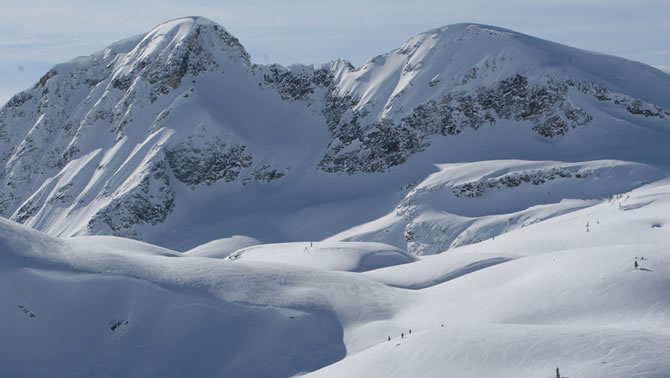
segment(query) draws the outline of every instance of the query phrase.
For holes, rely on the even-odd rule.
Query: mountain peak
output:
[[[474,37],[483,37],[483,39],[501,39],[513,35],[519,35],[521,34],[507,29],[494,26],[472,23],[458,23],[456,24],[451,24],[428,30],[413,37],[406,41],[404,45],[411,44],[421,41],[435,40],[438,43],[452,43],[460,41],[465,42]]]
[[[210,29],[227,33],[224,27],[215,22],[200,16],[189,16],[187,17],[182,17],[166,21],[156,26],[144,36],[145,38],[150,37],[168,35],[172,33],[177,33],[175,36],[178,40],[191,34],[200,32],[201,28]]]
[[[204,50],[217,55],[222,51],[229,52],[231,57],[248,65],[249,61],[249,55],[239,41],[222,26],[206,18],[205,17],[185,17],[172,20],[160,24],[149,31],[135,48],[131,55],[142,58],[157,53],[161,55],[165,52],[172,54],[174,50],[184,47],[188,48],[191,53],[199,54]]]
[[[519,34],[511,30],[500,27],[490,25],[475,23],[455,23],[436,28],[429,30],[421,34],[449,34],[453,35],[458,34],[478,34],[482,32],[487,32],[493,34],[509,33],[514,34]]]
[[[238,40],[221,26],[203,17],[184,17],[165,22],[155,27],[140,39],[128,43],[131,47],[127,53],[117,54],[118,58],[113,56],[113,74],[112,87],[124,90],[129,88],[140,78],[154,86],[153,101],[159,92],[164,94],[180,85],[185,75],[196,76],[204,72],[223,73],[224,67],[239,66],[246,68],[250,66],[250,56]]]

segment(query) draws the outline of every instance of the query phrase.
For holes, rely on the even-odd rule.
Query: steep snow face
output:
[[[574,49],[499,28],[473,24],[453,25],[422,33],[395,50],[375,58],[358,69],[342,59],[320,66],[253,65],[240,42],[222,27],[201,17],[188,17],[162,23],[147,34],[123,40],[95,54],[53,67],[34,87],[13,97],[0,111],[0,159],[4,167],[0,174],[0,214],[55,236],[109,234],[137,238],[186,251],[205,242],[238,234],[264,241],[319,240],[382,216],[396,207],[408,188],[435,172],[435,164],[507,159],[570,161],[610,159],[638,162],[668,170],[670,100],[664,95],[670,87],[670,77],[651,67],[617,58]],[[383,241],[407,249],[399,239]],[[187,230],[179,236],[172,230]]]

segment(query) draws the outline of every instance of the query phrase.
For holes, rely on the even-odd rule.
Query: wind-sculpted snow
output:
[[[53,235],[111,234],[162,243],[183,250],[236,233],[267,242],[322,239],[385,215],[403,198],[395,191],[425,180],[436,164],[511,159],[573,161],[615,159],[668,168],[667,139],[670,133],[669,77],[653,68],[614,57],[585,52],[499,28],[473,24],[451,25],[419,34],[391,52],[376,57],[357,69],[342,59],[319,66],[253,64],[241,43],[220,25],[200,17],[185,17],[160,24],[148,33],[117,42],[102,51],[53,67],[31,88],[13,97],[0,111],[0,214]],[[380,239],[405,249],[416,229],[388,232],[394,240]],[[333,218],[316,215],[318,209],[336,208]],[[430,222],[435,233],[461,235],[462,231],[447,231]],[[516,218],[515,222],[525,224],[544,217]],[[306,211],[312,220],[305,227],[299,226]],[[193,231],[178,237],[172,230],[184,228]],[[478,240],[472,235],[462,242]]]

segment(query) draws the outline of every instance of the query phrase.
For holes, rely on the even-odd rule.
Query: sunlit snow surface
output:
[[[0,364],[4,376],[289,376],[311,371],[314,376],[399,377],[552,376],[557,366],[568,377],[666,377],[670,360],[670,256],[668,252],[670,216],[670,183],[666,180],[589,204],[585,208],[438,255],[415,259],[388,245],[369,243],[307,242],[253,246],[222,256],[200,257],[113,237],[81,237],[59,240],[5,220],[0,222],[1,320]]]

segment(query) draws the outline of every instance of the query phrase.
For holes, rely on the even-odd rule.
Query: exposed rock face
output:
[[[536,170],[519,173],[510,174],[494,178],[489,178],[483,181],[471,182],[454,186],[451,190],[456,197],[481,197],[487,189],[499,189],[504,187],[511,188],[516,187],[524,183],[529,183],[533,185],[540,185],[552,180],[559,178],[586,178],[594,173],[588,170],[583,170],[578,167],[572,167],[570,168],[554,168],[546,170]]]
[[[181,144],[166,153],[168,162],[176,178],[180,181],[193,187],[203,183],[210,185],[222,179],[229,183],[237,179],[242,169],[247,168],[252,164],[253,160],[251,155],[245,154],[246,146],[236,145],[228,146],[222,142],[217,143],[208,144],[202,148]]]
[[[430,100],[416,107],[406,116],[398,120],[383,118],[372,124],[361,125],[361,112],[351,109],[358,103],[349,97],[329,98],[324,112],[333,137],[328,151],[320,163],[320,167],[327,172],[345,172],[349,174],[360,172],[383,172],[394,166],[404,163],[412,155],[425,149],[430,143],[430,137],[440,135],[457,135],[467,128],[476,130],[485,124],[494,125],[500,119],[531,122],[533,131],[542,136],[550,138],[566,134],[570,129],[588,124],[593,118],[583,110],[574,106],[567,99],[569,84],[550,82],[544,86],[530,84],[525,76],[518,74],[498,82],[492,87],[479,87],[473,92],[455,91],[439,98]]]
[[[299,70],[291,70],[276,64],[265,67],[260,68],[263,76],[263,81],[265,85],[275,88],[282,98],[287,101],[300,101],[309,100],[317,88],[329,88],[333,83],[333,74],[325,67],[314,69],[307,67],[302,67],[302,72]]]
[[[261,167],[254,170],[252,176],[255,181],[262,183],[268,183],[279,179],[286,175],[286,173],[273,168],[269,165],[265,165]],[[252,178],[248,178],[243,181],[244,184],[248,183]]]
[[[175,195],[170,186],[170,181],[166,169],[165,159],[155,161],[148,172],[141,172],[133,181],[139,182],[132,188],[121,188],[124,194],[114,197],[109,203],[96,213],[88,223],[88,230],[93,233],[105,232],[104,227],[109,227],[113,235],[136,238],[140,237],[134,229],[135,225],[143,224],[156,225],[162,223],[172,211],[175,205]]]

